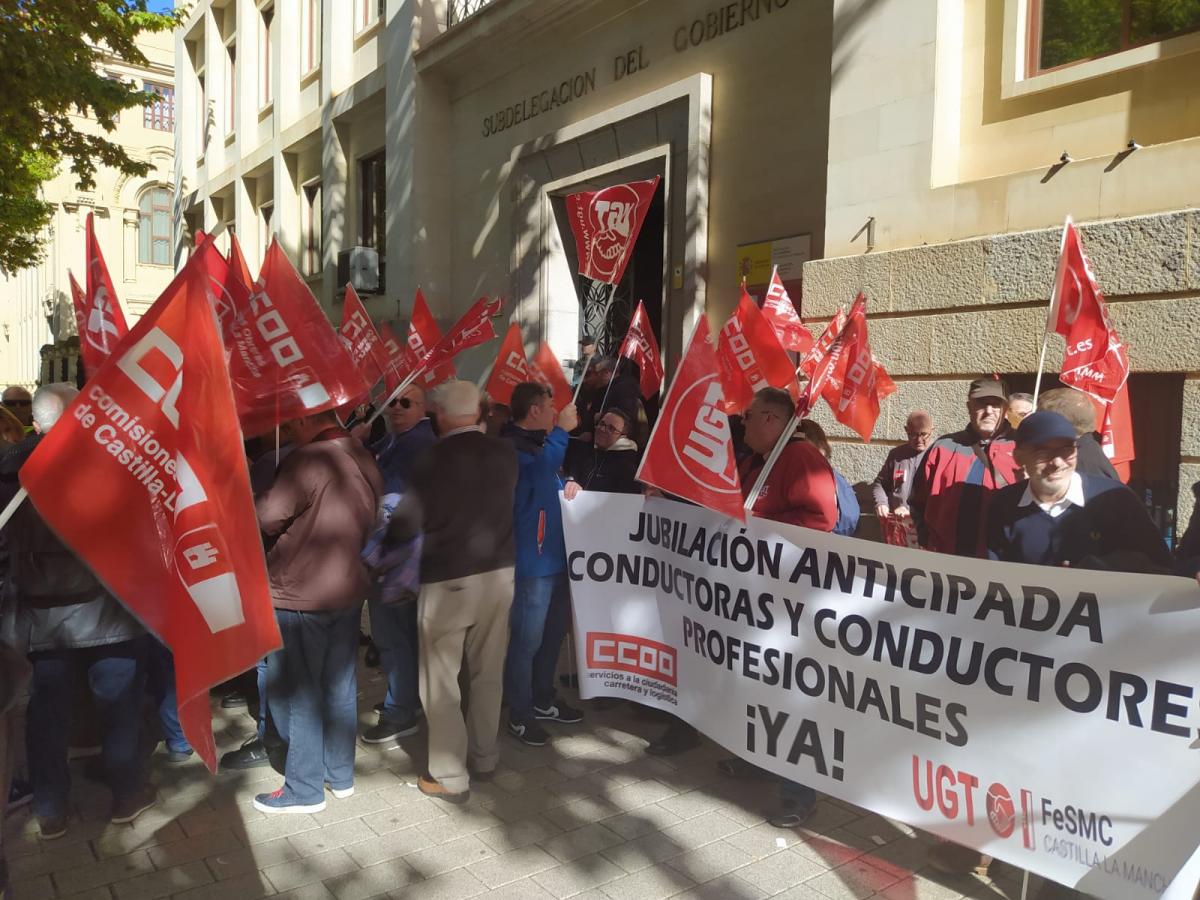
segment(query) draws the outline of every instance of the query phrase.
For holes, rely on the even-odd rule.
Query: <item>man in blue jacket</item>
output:
[[[556,415],[550,390],[537,382],[524,382],[515,388],[511,397],[512,421],[501,434],[512,442],[518,454],[519,473],[514,506],[514,531],[516,547],[515,586],[510,621],[510,640],[505,669],[505,692],[509,705],[509,731],[528,746],[543,746],[549,737],[538,720],[574,724],[582,721],[582,714],[554,698],[554,679],[560,648],[568,628],[570,599],[559,493],[563,486],[560,474],[568,444],[568,434],[579,422],[573,403]]]

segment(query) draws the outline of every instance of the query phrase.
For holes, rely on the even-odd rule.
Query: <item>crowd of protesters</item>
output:
[[[585,338],[579,402],[556,411],[551,391],[536,382],[519,384],[507,404],[490,403],[471,382],[449,381],[428,392],[413,383],[383,410],[384,432],[344,425],[332,411],[284,423],[280,447],[248,444],[249,467],[282,646],[250,675],[259,727],[254,738],[221,757],[226,770],[276,765],[284,783],[253,801],[263,813],[308,813],[354,793],[355,740],[378,745],[417,733],[424,716],[429,755],[419,790],[447,802],[460,803],[497,768],[500,735],[537,747],[549,741],[548,727],[579,725],[585,716],[556,693],[559,657],[571,616],[560,498],[586,491],[656,494],[635,481],[649,426],[635,376]],[[1096,441],[1092,404],[1076,390],[1049,390],[1034,402],[992,377],[969,384],[963,428],[938,436],[932,416],[918,409],[906,417],[906,442],[890,451],[869,491],[877,517],[910,522],[921,546],[938,552],[1024,563],[1133,572],[1194,574],[1200,566],[1200,537],[1185,538],[1174,562],[1140,500],[1120,482]],[[177,720],[171,658],[25,503],[5,529],[0,655],[0,776],[12,767],[11,713],[27,689],[25,775],[0,792],[0,806],[31,802],[43,840],[53,840],[70,828],[70,757],[80,729],[72,714],[84,699],[97,715],[89,742],[99,748],[94,772],[113,791],[112,822],[131,822],[156,802],[147,775],[146,709],[171,763],[192,756]],[[827,532],[854,534],[861,517],[855,493],[834,466],[831,445],[818,423],[804,419],[786,443],[752,511],[761,517]],[[6,389],[0,411],[0,503],[14,496],[20,467],[75,397],[75,388],[57,383],[29,392]],[[792,418],[795,406],[788,392],[766,387],[734,425],[743,491],[749,491]],[[356,674],[364,600],[372,647],[388,688],[374,724],[359,733]],[[811,816],[818,798],[811,788],[782,780],[770,822],[792,828]],[[931,851],[934,865],[951,873],[987,868],[979,853],[947,843]],[[676,720],[646,749],[658,755],[680,754],[700,743],[693,728]],[[718,764],[727,777],[769,777],[736,757]]]

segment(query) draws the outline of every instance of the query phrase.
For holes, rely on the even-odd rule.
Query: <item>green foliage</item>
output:
[[[1041,67],[1051,68],[1099,56],[1182,32],[1200,28],[1200,0],[1042,0]]]
[[[102,60],[114,57],[139,65],[147,61],[134,42],[140,33],[173,29],[185,14],[180,9],[166,16],[147,11],[147,0],[0,0],[0,153],[0,271],[14,271],[37,262],[41,255],[39,236],[52,211],[40,199],[40,182],[53,175],[60,162],[68,166],[82,186],[91,187],[98,169],[106,165],[133,176],[145,175],[149,164],[132,159],[121,146],[101,135],[86,135],[77,130],[71,116],[92,117],[106,133],[114,130],[119,111],[146,103],[149,96],[141,88],[104,77],[97,68]]]
[[[1142,42],[1178,32],[1200,28],[1200,0],[1131,0],[1130,40],[1135,43]]]

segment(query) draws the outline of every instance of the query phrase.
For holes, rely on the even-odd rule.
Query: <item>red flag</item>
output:
[[[345,291],[342,321],[339,330],[343,343],[367,384],[371,387],[380,380],[389,367],[388,355],[368,313],[353,287],[348,284]]]
[[[69,286],[72,298],[72,306],[77,330],[77,334],[80,338],[81,350],[83,349],[83,336],[86,331],[88,313],[84,289],[79,285],[72,273],[68,271]],[[87,367],[85,362],[84,368],[86,373]]]
[[[773,271],[772,278],[766,294],[762,308],[763,316],[771,326],[784,350],[805,354],[814,346],[814,339],[811,333],[803,324],[794,305],[783,284],[776,267]]]
[[[211,242],[201,247],[119,348],[113,362],[95,374],[20,470],[20,480],[43,519],[117,597],[173,651],[180,718],[186,737],[212,771],[216,766],[208,692],[212,686],[250,668],[261,657],[280,646],[230,381],[206,290],[207,257],[217,255]]]
[[[128,331],[125,319],[95,234],[93,214],[89,213],[86,220],[86,257],[85,302],[86,314],[83,326],[79,331],[81,353],[86,372],[96,373]]]
[[[1105,402],[1113,401],[1128,377],[1129,365],[1125,350],[1109,319],[1103,295],[1082,246],[1078,232],[1069,216],[1064,228],[1058,265],[1046,327],[1065,337],[1067,345],[1060,376],[1062,383],[1079,389]]]
[[[716,351],[706,317],[702,315],[669,388],[636,476],[638,481],[744,522],[745,511],[728,417],[724,411],[721,381],[717,374]]]
[[[879,414],[879,400],[896,391],[896,386],[872,354],[865,315],[866,299],[861,293],[851,308],[846,325],[838,342],[822,393],[838,421],[860,434],[864,441],[869,441]]]
[[[476,301],[451,328],[449,332],[436,343],[421,362],[425,369],[437,369],[444,366],[453,370],[448,364],[460,352],[488,341],[496,337],[491,319],[499,315],[503,304],[503,299],[483,297]]]
[[[839,308],[813,347],[801,362],[801,368],[808,380],[798,406],[799,413],[803,416],[809,413],[823,393],[830,374],[837,364],[840,355],[841,337],[845,329],[847,318],[843,310]]]
[[[492,401],[506,405],[510,403],[513,390],[519,384],[530,380],[530,369],[524,349],[520,326],[513,322],[506,334],[499,350],[497,358],[485,390]]]
[[[229,263],[238,276],[247,288],[252,288],[255,282],[238,242],[235,234],[230,233]]]
[[[561,364],[546,342],[542,341],[530,364],[530,372],[533,377],[552,391],[555,410],[560,411],[573,401],[573,391],[563,372]]]
[[[441,332],[431,312],[420,288],[417,289],[407,337],[406,370],[410,373],[442,338]],[[443,382],[458,377],[453,363],[447,362],[441,365],[429,366],[416,381],[427,390]]]
[[[566,196],[566,203],[569,219],[575,239],[580,274],[608,284],[617,284],[622,277],[660,179],[656,176],[651,180],[614,185],[596,192],[582,192]]]
[[[404,347],[388,322],[380,326],[380,338],[388,358],[388,367],[385,373],[385,386],[389,395],[400,385],[405,369],[405,358]]]
[[[1131,410],[1128,393],[1128,382],[1121,389],[1112,403],[1104,403],[1089,396],[1095,408],[1099,425],[1101,447],[1123,482],[1127,482],[1131,473],[1130,464],[1136,457],[1133,433]]]
[[[369,388],[321,308],[275,239],[268,248],[258,283],[243,306],[235,299],[241,277],[225,279],[235,309],[242,309],[230,329],[229,365],[239,417],[246,436],[263,434],[282,422],[350,404],[369,394]]]
[[[205,243],[209,239],[209,235],[202,229],[197,229],[194,235],[193,249],[197,249]]]
[[[738,306],[720,332],[717,348],[717,360],[725,401],[724,409],[728,413],[740,412],[750,406],[755,391],[767,386],[788,389],[795,398],[798,394],[794,367],[756,304],[743,287]]]
[[[630,359],[639,365],[641,393],[644,398],[649,398],[657,394],[664,380],[664,372],[658,345],[643,302],[639,301],[620,349],[619,355]]]

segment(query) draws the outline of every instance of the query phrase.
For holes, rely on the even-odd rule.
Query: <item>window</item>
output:
[[[197,107],[197,145],[202,156],[206,151],[208,140],[208,99],[205,75],[201,72],[197,77],[197,90],[196,94],[198,102]]]
[[[385,158],[383,152],[365,159],[360,162],[361,182],[360,200],[361,218],[360,238],[362,246],[373,247],[381,258],[385,255],[386,195],[386,181]]]
[[[360,32],[386,17],[386,0],[356,0],[357,11],[356,32]]]
[[[273,101],[272,66],[272,51],[274,32],[274,10],[272,5],[261,10],[260,49],[259,100],[260,109],[266,107]]]
[[[1028,71],[1032,74],[1111,54],[1187,32],[1200,29],[1200,0],[1029,0],[1029,60]]]
[[[322,269],[321,238],[321,181],[315,181],[304,185],[302,189],[303,206],[302,210],[303,242],[301,266],[303,275],[310,276],[318,274]]]
[[[264,253],[269,246],[273,236],[272,225],[274,206],[273,201],[269,201],[260,205],[261,231]]]
[[[144,90],[154,94],[153,100],[144,106],[144,127],[155,130],[170,132],[174,130],[175,107],[173,86],[148,82],[144,82]]]
[[[313,71],[319,66],[321,58],[321,25],[322,5],[321,0],[302,0],[303,23],[303,41],[301,65],[302,75]]]
[[[139,264],[160,265],[170,265],[171,225],[171,191],[163,187],[153,187],[143,192],[139,200],[138,240],[139,244],[138,258]]]
[[[225,135],[233,135],[236,129],[237,95],[236,77],[237,73],[236,60],[236,42],[232,39],[226,46],[225,95]]]

